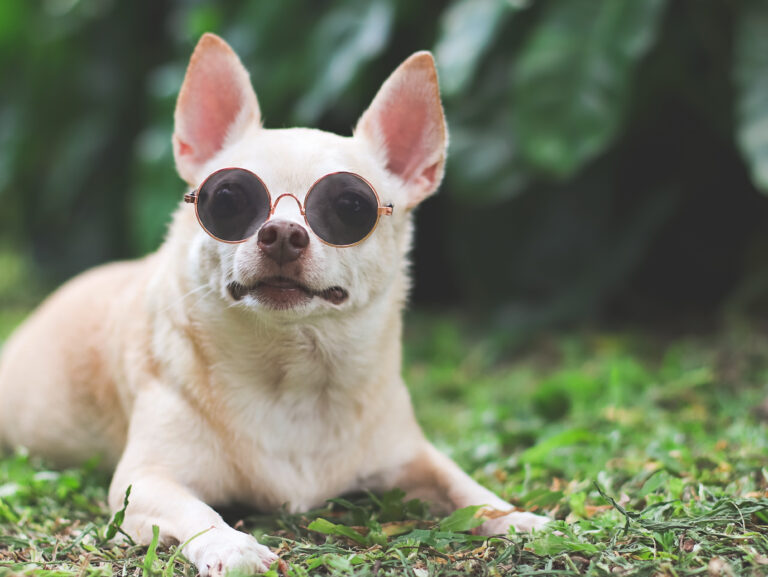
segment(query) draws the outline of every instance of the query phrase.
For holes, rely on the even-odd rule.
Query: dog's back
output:
[[[4,345],[0,363],[0,442],[10,447],[23,444],[33,452],[47,457],[61,464],[76,462],[100,454],[106,466],[115,465],[124,444],[127,424],[115,380],[114,361],[106,344],[113,341],[106,333],[125,330],[113,322],[115,308],[136,307],[138,279],[147,275],[146,259],[102,266],[77,277],[56,291],[15,333]]]

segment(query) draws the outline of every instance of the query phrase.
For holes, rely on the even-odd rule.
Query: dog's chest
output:
[[[360,475],[366,473],[369,462],[369,439],[374,430],[375,413],[380,410],[376,395],[371,393],[370,383],[358,382],[360,378],[351,367],[340,372],[318,360],[297,362],[291,359],[262,366],[249,371],[239,371],[221,376],[227,380],[221,390],[227,390],[225,401],[228,417],[227,446],[231,463],[241,480],[238,498],[265,508],[273,508],[285,505],[291,510],[303,510],[322,503],[326,499],[354,488]]]

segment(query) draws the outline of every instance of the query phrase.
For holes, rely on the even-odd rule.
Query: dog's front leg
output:
[[[265,572],[278,557],[250,535],[233,529],[203,499],[223,499],[226,495],[228,469],[211,432],[175,392],[154,387],[150,394],[142,394],[136,399],[126,447],[111,484],[109,497],[111,509],[115,511],[121,509],[127,487],[132,486],[122,529],[140,544],[148,544],[152,538],[152,525],[158,526],[161,540],[164,544],[189,542],[181,551],[198,569],[202,577],[222,574],[233,569],[248,573]]]
[[[405,490],[408,498],[420,498],[444,510],[451,510],[471,506],[483,506],[490,510],[509,513],[502,516],[495,515],[476,529],[478,533],[486,535],[506,534],[511,526],[518,531],[529,531],[542,528],[550,519],[527,512],[516,511],[513,506],[476,482],[464,472],[450,459],[426,441],[421,450],[417,451],[414,457],[394,475],[393,485]]]
[[[114,501],[119,501],[125,482],[122,478],[132,478],[130,499],[122,529],[140,544],[148,544],[152,537],[152,526],[157,525],[160,530],[161,543],[183,543],[191,539],[182,552],[198,569],[201,576],[220,575],[231,569],[236,569],[248,573],[265,572],[278,557],[250,535],[236,530],[227,525],[215,511],[193,495],[189,490],[174,480],[146,471],[136,471],[130,475],[114,479],[110,493],[110,501],[114,510],[117,506]]]

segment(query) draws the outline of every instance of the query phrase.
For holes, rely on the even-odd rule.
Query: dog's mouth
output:
[[[235,301],[239,301],[248,295],[252,295],[261,303],[273,309],[282,310],[293,308],[311,301],[315,296],[335,305],[341,305],[349,296],[347,291],[341,287],[335,286],[320,290],[314,290],[292,279],[285,277],[276,276],[262,279],[251,286],[247,286],[238,282],[231,282],[227,287],[229,294]]]

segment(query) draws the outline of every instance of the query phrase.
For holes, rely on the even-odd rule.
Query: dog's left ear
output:
[[[447,143],[447,131],[440,99],[438,81],[433,56],[428,52],[417,52],[404,61],[383,84],[367,111],[361,116],[354,134],[369,141],[383,155],[388,171],[400,178],[405,183],[409,198],[407,208],[414,207],[437,189],[443,177]]]

